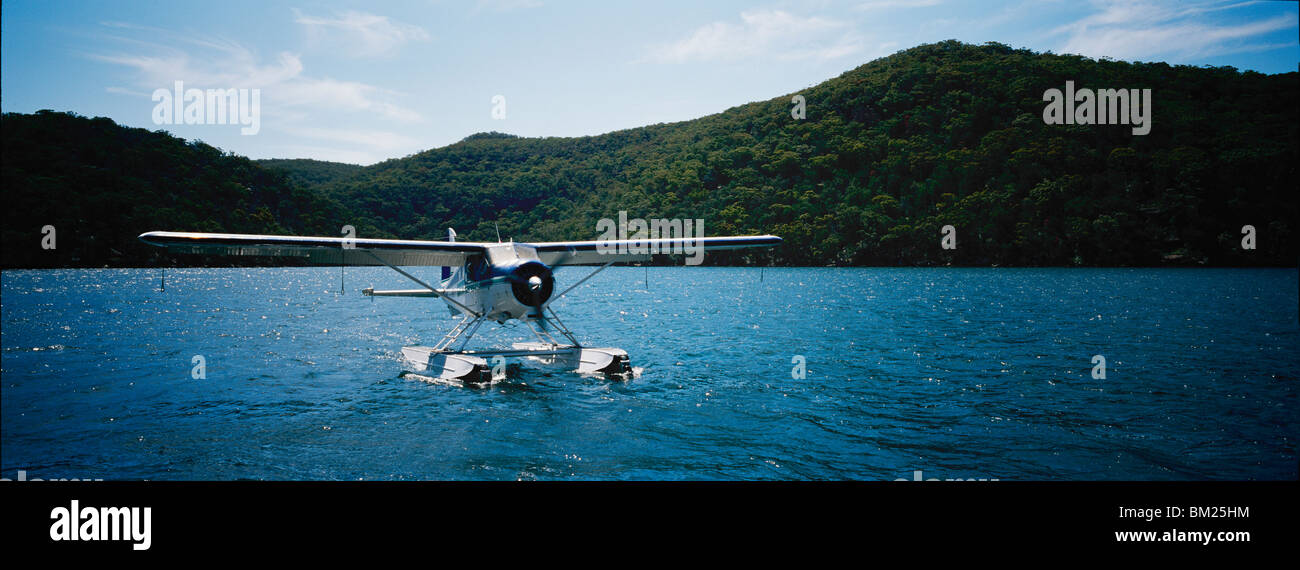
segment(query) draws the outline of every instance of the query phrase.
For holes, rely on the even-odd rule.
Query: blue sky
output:
[[[687,120],[804,89],[879,57],[920,44],[952,39],[973,43],[995,41],[1039,51],[1196,65],[1227,65],[1269,73],[1296,71],[1300,56],[1299,10],[1295,2],[1106,0],[1042,1],[880,0],[740,2],[726,1],[638,2],[531,0],[414,0],[403,2],[286,2],[273,0],[210,2],[5,1],[0,32],[0,106],[6,113],[50,109],[111,118],[124,125],[164,130],[254,158],[311,158],[366,164],[451,144],[475,132],[498,131],[527,136],[583,136],[657,123]],[[153,91],[172,88],[177,80],[187,88],[260,90],[260,127],[256,135],[241,135],[239,124],[155,124]]]

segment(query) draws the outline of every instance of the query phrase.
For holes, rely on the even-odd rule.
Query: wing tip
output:
[[[169,232],[155,231],[150,231],[141,234],[137,237],[141,241],[153,245],[160,245],[159,240]]]

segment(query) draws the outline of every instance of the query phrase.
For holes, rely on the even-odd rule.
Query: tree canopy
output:
[[[949,41],[912,48],[858,67],[814,87],[689,121],[622,130],[596,136],[529,138],[489,132],[472,135],[457,143],[362,168],[315,161],[250,161],[195,142],[66,114],[4,115],[5,266],[43,266],[38,230],[43,224],[68,225],[58,244],[76,248],[76,260],[60,256],[57,264],[149,264],[157,260],[135,245],[134,235],[152,229],[338,234],[342,224],[354,225],[360,237],[441,239],[451,226],[465,239],[495,240],[497,223],[503,238],[530,240],[595,239],[598,219],[619,217],[703,219],[708,235],[772,233],[786,240],[776,251],[709,256],[709,263],[746,262],[799,265],[1288,265],[1296,263],[1297,73],[1266,75],[1229,68],[1114,61]],[[1153,105],[1150,134],[1134,135],[1128,125],[1048,125],[1043,119],[1045,89],[1063,89],[1067,81],[1092,89],[1151,89]],[[955,230],[956,249],[940,247],[945,225]],[[1241,247],[1244,225],[1254,228],[1255,250]],[[795,94],[805,101],[803,119],[793,114]]]

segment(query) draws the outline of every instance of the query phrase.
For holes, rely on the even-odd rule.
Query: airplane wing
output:
[[[296,257],[312,263],[354,265],[379,265],[385,263],[395,266],[460,266],[470,255],[481,254],[486,251],[484,244],[469,242],[450,242],[351,238],[174,232],[155,231],[140,235],[139,239],[147,243],[181,253],[221,254],[230,255]]]
[[[483,243],[300,236],[288,236],[154,231],[139,235],[142,241],[180,253],[292,257],[319,264],[417,266],[461,266],[470,255],[484,254],[492,244]],[[694,256],[697,252],[771,246],[781,243],[781,238],[769,235],[756,236],[719,236],[711,237],[521,243],[515,244],[534,248],[540,260],[549,266],[568,265],[602,265],[608,262],[645,261],[653,254],[676,254]]]
[[[691,238],[686,237],[647,239],[551,242],[542,242],[526,244],[534,248],[542,262],[550,266],[575,265],[602,265],[611,261],[648,261],[651,254],[673,254],[695,256],[696,252],[761,247],[771,247],[782,243],[782,238],[770,235],[756,236],[722,236]]]

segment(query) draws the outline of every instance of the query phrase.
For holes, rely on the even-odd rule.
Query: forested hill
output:
[[[1295,264],[1298,74],[1268,76],[1233,70],[1108,61],[1035,53],[994,44],[980,46],[946,42],[911,49],[867,64],[805,91],[806,119],[793,118],[795,92],[687,122],[656,125],[582,138],[479,138],[372,166],[353,178],[329,186],[329,193],[360,212],[374,212],[373,228],[401,235],[437,236],[449,225],[490,238],[494,221],[516,239],[593,238],[597,220],[625,210],[631,218],[702,218],[708,234],[773,233],[785,238],[777,263],[903,265],[935,263],[1024,265]],[[1078,87],[1153,90],[1152,130],[1145,136],[1134,135],[1129,125],[1045,125],[1043,118],[1045,89],[1064,89],[1068,79]],[[1257,228],[1256,250],[1241,250],[1242,226]],[[957,249],[941,248],[942,227],[954,226]]]
[[[52,121],[52,115],[3,117],[5,199],[47,195],[50,182],[67,194],[63,207],[109,214],[107,230],[143,221],[168,221],[144,229],[233,230],[259,212],[286,231],[337,235],[342,224],[354,224],[360,236],[440,239],[451,226],[465,239],[495,239],[494,224],[515,240],[596,239],[599,218],[703,218],[707,235],[769,233],[784,237],[783,246],[752,261],[804,265],[1160,265],[1164,264],[1289,265],[1296,263],[1297,98],[1300,74],[1267,75],[1230,69],[1109,61],[949,42],[920,46],[869,63],[814,87],[698,119],[575,138],[523,138],[493,133],[474,135],[452,145],[354,170],[306,160],[256,164],[194,143],[160,141],[166,135],[125,128],[103,148],[103,136],[41,151],[26,149],[21,161],[11,161],[9,148],[50,145],[39,129],[10,129],[10,123]],[[1065,88],[1067,80],[1079,89],[1151,89],[1151,133],[1135,136],[1130,125],[1049,125],[1044,122],[1044,91]],[[203,160],[212,172],[207,184],[171,183],[184,169],[174,163],[105,158],[106,154],[127,154],[140,142],[174,149],[175,160]],[[114,176],[150,180],[148,185],[114,185],[114,209],[89,209],[75,198],[97,194],[104,184],[83,173],[106,160],[123,170]],[[11,266],[11,232],[24,243],[38,243],[41,216],[17,215],[6,209],[5,266]],[[1242,228],[1252,225],[1255,250],[1242,249]],[[951,225],[956,249],[942,248],[943,227]],[[792,115],[795,94],[804,99],[803,119]],[[123,256],[109,262],[148,263],[121,249]],[[98,125],[109,121],[66,117],[58,119]],[[224,195],[204,194],[215,185],[229,189]],[[735,259],[710,255],[710,263]]]
[[[291,182],[298,186],[314,187],[329,183],[345,180],[363,170],[362,166],[353,164],[307,159],[261,159],[255,161],[258,165],[271,170],[280,170],[287,174]]]
[[[337,203],[306,187],[294,186],[284,172],[262,168],[247,158],[232,155],[200,142],[188,142],[165,133],[120,126],[107,118],[87,118],[67,113],[43,111],[31,115],[6,113],[0,119],[3,142],[0,181],[3,185],[3,267],[65,267],[142,266],[177,262],[158,248],[141,243],[136,236],[146,231],[164,229],[217,232],[339,235],[339,220],[347,217]]]

